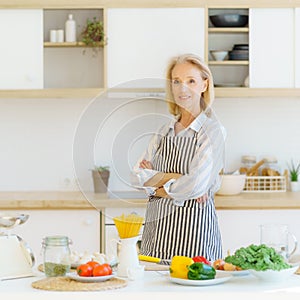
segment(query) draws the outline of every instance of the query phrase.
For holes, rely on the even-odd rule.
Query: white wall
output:
[[[79,123],[80,117],[90,103],[90,99],[0,99],[0,106],[0,147],[1,151],[0,162],[0,190],[68,190],[77,189],[72,157],[74,133]],[[298,132],[300,127],[300,99],[280,98],[268,99],[264,98],[258,99],[226,99],[220,98],[215,101],[214,106],[219,118],[226,128],[228,136],[226,146],[227,171],[233,170],[239,167],[241,155],[252,154],[260,158],[264,155],[276,155],[282,168],[286,168],[286,163],[292,158],[296,161],[300,160],[300,141]],[[111,119],[109,124],[114,136],[106,134],[104,145],[109,148],[109,139],[114,139],[121,130],[122,126],[140,113],[161,112],[163,117],[154,122],[152,118],[143,122],[139,122],[135,129],[142,133],[144,125],[146,131],[157,126],[165,120],[166,110],[163,102],[154,108],[152,104],[145,104],[146,110],[140,107],[133,111],[131,105],[122,109],[123,121],[117,116]],[[113,190],[124,190],[129,189],[113,170],[109,187]],[[133,155],[128,160],[130,164],[142,149],[147,140],[147,136],[144,143],[138,143]],[[120,160],[118,170],[126,174],[128,167],[127,161]],[[114,154],[119,152],[121,158],[128,149],[119,147],[114,149]],[[125,100],[119,100],[114,103],[118,106]],[[101,158],[96,157],[96,161],[101,162]],[[92,187],[92,182],[89,177],[88,180]],[[126,115],[126,108],[128,113],[128,119]]]

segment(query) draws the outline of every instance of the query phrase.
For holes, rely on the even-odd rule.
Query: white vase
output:
[[[293,192],[295,192],[299,190],[299,182],[297,181],[291,181],[290,184],[290,190]]]

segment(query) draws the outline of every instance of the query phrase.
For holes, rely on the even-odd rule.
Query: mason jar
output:
[[[242,165],[240,169],[240,173],[243,174],[247,173],[247,171],[253,167],[256,163],[256,158],[255,156],[247,155],[243,155],[241,159]]]
[[[71,252],[69,246],[71,242],[67,236],[48,236],[43,239],[43,254],[44,272],[47,277],[52,277],[63,276],[70,271],[71,265]]]

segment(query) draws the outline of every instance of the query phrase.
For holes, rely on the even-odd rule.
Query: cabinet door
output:
[[[0,74],[0,89],[39,89],[43,88],[43,24],[42,9],[32,9],[0,9],[0,35],[1,39],[0,56],[0,63],[1,67]]]
[[[70,246],[71,251],[75,251],[82,252],[87,251],[90,253],[100,251],[100,223],[99,212],[96,210],[35,210],[24,211],[25,210],[19,212],[13,211],[7,211],[7,213],[13,214],[24,213],[30,216],[26,223],[16,227],[12,232],[21,236],[28,244],[33,251],[37,264],[43,261],[42,241],[46,236],[57,235],[63,235],[67,236],[72,240],[72,244]]]
[[[296,88],[300,88],[300,8],[296,8],[295,11],[295,86]]]
[[[249,36],[250,66],[249,79],[250,87],[255,88],[290,88],[294,87],[294,9],[290,8],[260,8],[256,9],[250,9],[250,18],[249,22],[250,30]]]
[[[127,87],[148,87],[144,85],[152,87],[164,87],[165,71],[168,60],[173,56],[184,53],[194,53],[204,57],[204,8],[159,8],[133,9],[108,9],[107,15],[108,41],[107,51],[108,77],[108,87],[115,87],[123,83]],[[148,78],[156,78],[156,80],[148,80]]]

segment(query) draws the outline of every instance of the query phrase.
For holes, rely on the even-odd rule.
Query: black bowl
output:
[[[243,27],[247,25],[248,23],[248,15],[232,14],[221,14],[219,15],[214,15],[210,16],[210,19],[212,23],[215,27]]]
[[[228,57],[229,55],[229,60],[248,60],[249,58],[249,51],[247,50],[231,50],[233,51],[229,51]]]
[[[233,48],[233,50],[249,50],[249,44],[235,44]]]

